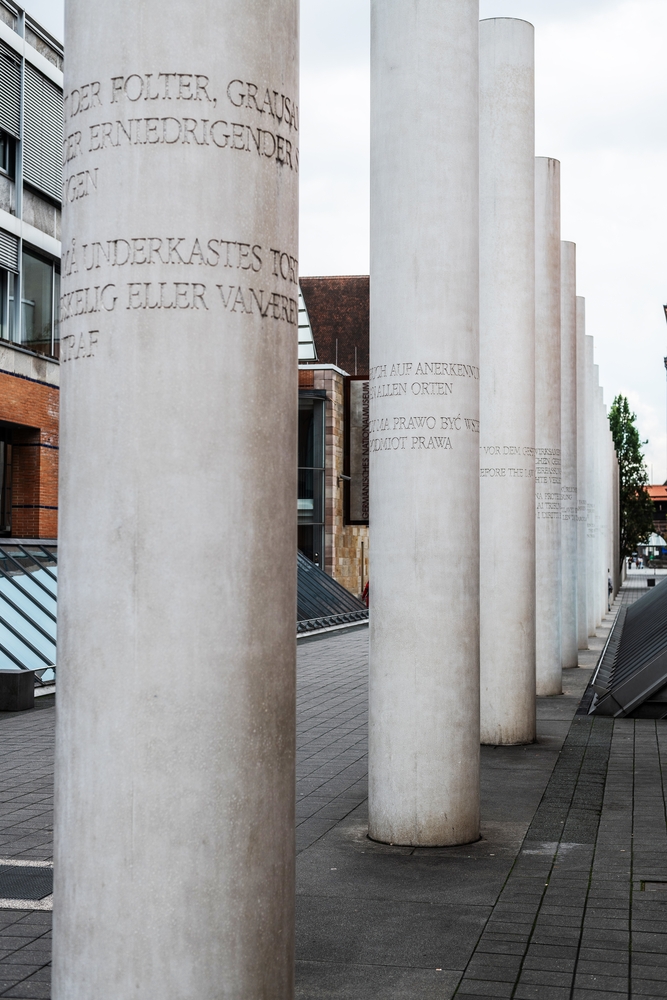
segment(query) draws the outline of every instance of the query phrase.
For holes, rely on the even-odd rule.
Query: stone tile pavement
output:
[[[644,721],[596,719],[574,715],[611,623],[611,616],[579,660],[582,669],[564,672],[565,695],[538,701],[538,742],[528,747],[484,747],[482,753],[482,840],[461,848],[418,850],[375,844],[366,837],[367,628],[299,642],[297,782],[297,997],[301,1000],[450,1000],[454,997],[590,1000],[667,997],[667,890],[652,883],[667,883],[667,816],[664,775],[667,771],[667,724]],[[0,716],[0,858],[47,860],[51,857],[51,800],[54,699],[46,697],[35,712]],[[49,998],[50,913],[0,909],[0,998]],[[628,601],[644,592],[645,582],[633,578],[622,595]]]
[[[53,795],[54,697],[38,698],[35,711],[0,714],[0,859],[47,861],[52,860],[53,826],[52,809]],[[4,909],[0,901],[0,996],[36,1000],[50,998],[51,912]]]

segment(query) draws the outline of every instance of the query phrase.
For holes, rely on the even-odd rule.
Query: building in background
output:
[[[0,0],[0,535],[27,538],[55,538],[57,531],[57,484],[58,452],[60,231],[62,188],[63,132],[63,52],[61,44],[29,17],[21,6],[9,0]],[[85,188],[75,184],[67,197],[79,197]]]
[[[654,532],[659,536],[667,537],[667,484],[661,484],[657,485],[651,485],[646,488],[653,503],[653,518]]]
[[[63,47],[12,0],[0,0],[0,535],[27,538],[55,538],[57,533],[57,486],[59,361],[75,357],[75,344],[61,354],[59,334],[60,236],[61,202],[94,194],[95,177],[72,174],[63,190]],[[368,434],[369,276],[302,278],[299,302],[299,459],[298,532],[300,551],[353,593],[360,596],[368,579]]]
[[[353,594],[361,595],[368,578],[369,539],[368,524],[368,386],[369,362],[369,276],[302,277],[299,319],[299,444],[298,543],[301,551]]]

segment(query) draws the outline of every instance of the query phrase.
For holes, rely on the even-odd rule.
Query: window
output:
[[[308,396],[304,394],[299,399],[298,452],[298,546],[301,552],[320,568],[324,570],[324,511],[325,489],[325,453],[324,442],[325,420],[325,399]]]
[[[0,339],[5,340],[11,340],[13,331],[12,312],[14,299],[13,292],[13,287],[15,278],[14,274],[0,268]]]
[[[0,429],[0,536],[11,536],[12,490],[12,452],[13,430],[11,425],[1,424]]]
[[[53,263],[25,250],[22,255],[22,310],[20,339],[15,336],[14,309],[16,277],[13,272],[0,268],[0,339],[20,344],[30,350],[53,357],[59,357],[59,318],[60,274]]]
[[[60,277],[53,264],[25,250],[22,256],[22,301],[21,334],[20,343],[27,348],[41,354],[57,356],[59,336],[58,309]]]
[[[0,131],[0,173],[13,177],[13,144],[10,136],[5,133]]]

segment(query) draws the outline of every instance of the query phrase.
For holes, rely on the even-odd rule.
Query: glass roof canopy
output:
[[[307,308],[300,288],[299,287],[298,304],[298,361],[317,361],[317,355],[312,328],[308,314]]]
[[[49,683],[55,679],[56,649],[57,565],[57,547],[52,544],[6,541],[0,540],[0,670],[37,670],[42,683]]]

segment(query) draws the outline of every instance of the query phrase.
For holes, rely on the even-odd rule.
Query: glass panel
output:
[[[324,565],[323,557],[324,553],[324,529],[322,525],[304,525],[300,524],[298,527],[298,548],[303,554],[320,568],[323,569]]]
[[[55,635],[56,623],[50,622],[53,638],[49,639],[44,635],[4,600],[0,592],[0,618],[23,636],[52,662],[55,662],[56,648]],[[14,601],[14,605],[18,605],[19,601]],[[34,621],[38,620],[34,615]]]
[[[44,668],[46,665],[43,660],[19,639],[8,629],[0,622],[0,645],[11,654],[17,658],[22,665],[31,669],[35,669]]]
[[[298,306],[298,360],[317,360],[317,354],[315,346],[312,328],[309,318],[305,302],[300,288],[299,287]]]
[[[309,398],[300,398],[299,403],[298,451],[298,463],[300,467],[324,469],[324,400]]]
[[[52,347],[53,295],[53,266],[25,251],[22,256],[23,278],[21,343],[34,351],[50,355]]]
[[[13,583],[34,599],[43,609],[55,615],[57,607],[55,596],[51,596],[38,586],[29,574],[22,574],[15,572],[10,574]]]
[[[54,286],[53,299],[53,315],[54,319],[53,328],[53,335],[52,356],[59,358],[60,322],[60,273],[56,270],[53,277]]]
[[[298,478],[298,523],[321,523],[324,519],[324,473],[321,471],[305,469],[299,469]]]
[[[20,667],[0,650],[0,669],[5,670],[14,670],[19,671]]]
[[[55,624],[49,615],[45,614],[43,608],[37,605],[26,593],[28,589],[24,582],[26,578],[22,576],[16,576],[9,578],[0,576],[0,594],[3,594],[31,619],[41,626],[49,635],[55,631]],[[41,603],[46,606],[48,599],[44,594],[45,600]],[[50,606],[49,610],[53,612]]]
[[[8,274],[8,309],[7,340],[15,343],[15,314],[14,310],[16,281],[19,279],[12,274]]]
[[[50,589],[53,589],[52,585],[57,574],[57,567],[55,561],[39,547],[33,546],[25,545],[21,547],[21,551],[25,553],[33,559],[35,563],[35,569],[42,568],[46,570],[46,575],[51,577],[49,585]]]
[[[57,588],[56,582],[44,569],[31,553],[24,549],[2,543],[0,547],[0,558],[4,555],[8,558],[9,565],[13,567],[14,571],[20,568],[26,573],[30,574],[32,578],[38,580],[55,599]]]
[[[10,340],[10,281],[13,285],[13,275],[10,275],[5,269],[0,269],[0,338],[6,340]],[[11,296],[11,301],[13,306],[13,296]]]
[[[8,135],[0,131],[0,171],[8,174],[10,171],[10,143]]]
[[[4,542],[0,547],[0,569],[7,575],[0,575],[0,660],[0,669],[19,669],[12,656],[26,668],[37,670],[42,683],[53,682],[55,675],[49,664],[56,663],[56,623],[28,595],[34,595],[35,599],[55,614],[56,606],[56,582],[52,577],[58,550],[53,546],[44,547],[36,545],[22,546]],[[48,593],[37,585],[38,581],[48,588]]]

